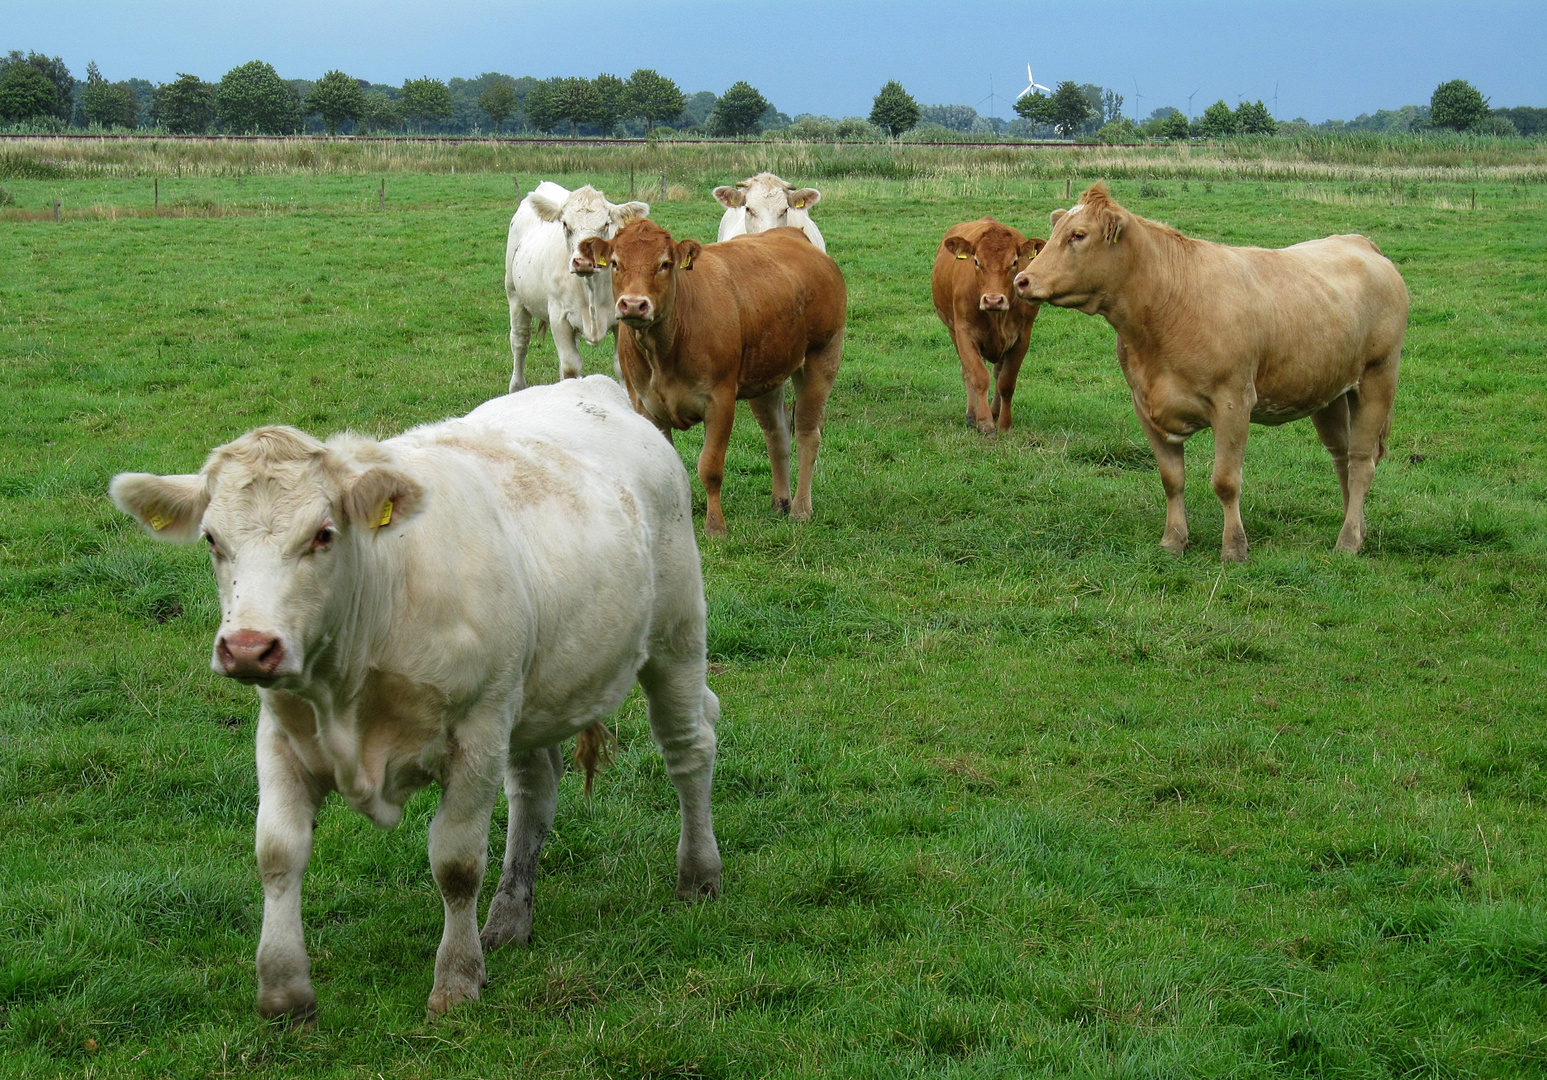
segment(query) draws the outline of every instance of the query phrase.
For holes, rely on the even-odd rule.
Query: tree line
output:
[[[547,78],[486,73],[474,79],[409,78],[401,86],[374,84],[333,69],[317,80],[283,80],[269,63],[257,60],[236,66],[214,84],[188,73],[160,85],[139,78],[110,82],[91,61],[84,81],[77,81],[60,58],[15,50],[0,58],[0,125],[42,130],[89,129],[154,129],[176,134],[415,133],[449,134],[558,133],[573,135],[643,135],[662,127],[697,135],[744,137],[768,130],[811,141],[908,137],[923,141],[978,136],[1085,138],[1105,142],[1228,137],[1313,128],[1306,120],[1277,121],[1262,101],[1216,102],[1194,118],[1169,105],[1141,120],[1123,115],[1124,96],[1113,89],[1065,80],[1050,93],[1028,94],[1013,102],[1014,120],[985,116],[969,105],[921,105],[895,80],[879,89],[868,117],[787,116],[743,80],[718,95],[707,91],[688,93],[653,69],[638,69],[626,79],[610,74]],[[1493,108],[1472,84],[1454,79],[1437,88],[1429,104],[1313,125],[1322,130],[1419,131],[1438,128],[1492,135],[1547,135],[1547,108]]]

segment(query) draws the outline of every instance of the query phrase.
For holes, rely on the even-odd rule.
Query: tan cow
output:
[[[960,360],[967,399],[966,420],[985,435],[1011,429],[1011,401],[1040,303],[1023,300],[1014,292],[1013,279],[1046,243],[1040,238],[1028,239],[1018,231],[988,217],[949,228],[937,251],[931,277],[934,308],[950,334]],[[985,362],[993,366],[994,388],[992,403],[988,400],[989,375]]]
[[[706,535],[726,535],[720,496],[724,462],[738,400],[746,399],[762,428],[771,458],[773,506],[803,520],[811,515],[811,484],[826,404],[840,365],[846,317],[846,286],[836,263],[795,228],[784,227],[707,246],[689,238],[678,242],[652,220],[637,220],[625,226],[610,243],[600,238],[583,241],[581,251],[599,266],[610,265],[620,327],[618,359],[635,406],[667,435],[703,422],[706,430],[698,471],[707,495]],[[785,380],[795,382],[794,418],[799,474],[792,506],[789,479],[790,433],[784,402]]]
[[[1183,444],[1194,432],[1213,427],[1216,445],[1212,485],[1224,508],[1223,561],[1244,561],[1248,545],[1238,506],[1249,423],[1275,425],[1309,416],[1333,458],[1342,488],[1344,519],[1336,550],[1357,553],[1365,539],[1364,503],[1388,435],[1408,310],[1408,294],[1400,273],[1366,236],[1337,235],[1275,250],[1226,246],[1192,238],[1124,210],[1098,182],[1068,212],[1054,211],[1049,243],[1014,283],[1021,296],[1103,316],[1117,332],[1117,357],[1127,380],[1138,417],[1157,459],[1168,506],[1162,548],[1180,554],[1189,539],[1183,500]]]

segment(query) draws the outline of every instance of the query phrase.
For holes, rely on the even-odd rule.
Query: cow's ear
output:
[[[542,220],[550,222],[557,221],[562,213],[563,201],[554,199],[544,189],[546,185],[541,185],[527,196],[527,200]]]
[[[1127,224],[1127,215],[1123,212],[1107,208],[1101,215],[1101,224],[1104,239],[1109,243],[1116,243],[1120,238]]]
[[[1033,259],[1046,245],[1046,240],[1042,238],[1028,238],[1018,247],[1018,254],[1021,259],[1028,260]]]
[[[1050,217],[1050,231],[1055,230],[1060,220],[1066,215],[1067,211],[1063,209],[1058,209],[1051,212]]]
[[[611,243],[605,239],[593,237],[582,240],[576,249],[581,256],[591,260],[598,269],[607,268],[609,264],[612,248]]]
[[[726,185],[713,188],[713,195],[720,203],[730,209],[738,208],[745,205],[746,191],[738,186]]]
[[[791,208],[809,210],[821,200],[822,195],[819,190],[812,188],[803,188],[788,191],[788,204]]]
[[[943,242],[943,247],[958,259],[966,259],[972,256],[975,250],[974,245],[964,237],[958,236],[947,236]]]
[[[685,239],[674,245],[674,259],[681,270],[691,270],[694,259],[703,251],[703,245],[695,239]]]
[[[424,499],[423,487],[411,477],[393,466],[379,465],[368,468],[345,486],[342,499],[344,516],[352,527],[382,529],[397,525],[415,515],[422,507]]]
[[[162,476],[137,473],[124,473],[115,476],[110,485],[110,498],[117,507],[135,518],[157,539],[175,543],[186,543],[198,538],[200,522],[209,501],[205,477],[200,474]]]
[[[646,203],[639,200],[618,205],[612,210],[611,215],[616,227],[619,228],[632,221],[648,217],[651,207]]]

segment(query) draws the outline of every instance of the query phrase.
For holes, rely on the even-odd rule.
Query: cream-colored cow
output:
[[[800,229],[820,251],[826,251],[824,238],[808,213],[822,197],[821,191],[813,188],[797,188],[772,173],[764,172],[734,184],[713,188],[714,198],[727,208],[720,222],[717,240],[722,242],[744,234],[755,234],[786,226]]]
[[[535,865],[553,819],[562,764],[557,744],[597,725],[639,681],[648,697],[651,728],[678,794],[682,823],[676,892],[683,900],[718,892],[722,870],[709,812],[719,702],[705,684],[705,607],[687,478],[679,457],[613,381],[597,375],[495,399],[460,419],[422,427],[382,442],[343,434],[323,443],[290,427],[262,427],[214,451],[197,475],[120,474],[111,485],[112,500],[161,540],[208,543],[220,594],[221,620],[212,658],[215,671],[258,688],[256,855],[266,897],[257,960],[259,1012],[310,1023],[317,1007],[302,936],[301,891],[318,805],[333,790],[382,828],[396,826],[408,795],[434,781],[443,791],[429,834],[429,859],[444,902],[445,921],[428,1007],[432,1016],[478,994],[485,981],[484,950],[531,936]],[[476,920],[492,810],[502,779],[510,808],[504,867],[481,934]]]

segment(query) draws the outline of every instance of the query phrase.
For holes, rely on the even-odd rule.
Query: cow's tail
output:
[[[1387,415],[1379,436],[1373,464],[1377,466],[1386,455],[1392,420],[1392,410],[1388,410]]]
[[[593,779],[596,772],[610,764],[617,744],[615,736],[602,721],[598,721],[581,732],[577,738],[574,754],[575,761],[585,771],[584,792],[588,799],[591,795]]]

